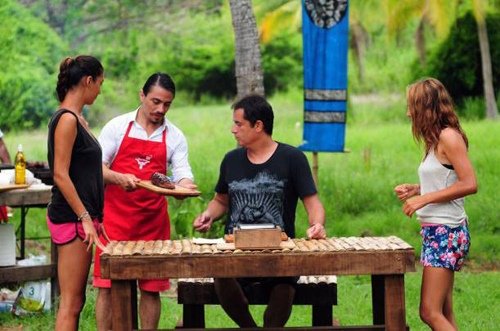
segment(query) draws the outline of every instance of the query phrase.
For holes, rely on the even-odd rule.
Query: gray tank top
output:
[[[419,167],[418,172],[420,180],[420,184],[421,194],[438,191],[446,188],[454,184],[457,180],[457,176],[455,171],[447,168],[439,162],[434,153],[434,149],[432,147],[429,153]],[[416,211],[417,216],[420,222],[424,223],[441,224],[447,225],[451,227],[456,227],[462,224],[467,217],[464,208],[464,197],[450,201],[441,203],[431,203]]]

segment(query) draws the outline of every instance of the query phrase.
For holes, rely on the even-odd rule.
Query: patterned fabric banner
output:
[[[299,148],[306,151],[344,152],[347,94],[347,62],[348,40],[348,0],[302,0],[304,88],[304,122],[303,143]]]

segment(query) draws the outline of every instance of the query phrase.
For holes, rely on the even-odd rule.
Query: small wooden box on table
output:
[[[367,274],[372,276],[373,322],[377,329],[394,330],[406,330],[406,316],[404,292],[404,273],[415,270],[413,248],[398,237],[350,237],[348,238],[331,238],[323,240],[312,240],[294,239],[295,248],[289,249],[256,251],[219,251],[216,245],[194,245],[190,240],[145,242],[117,242],[110,244],[109,251],[101,256],[103,277],[111,279],[112,310],[113,330],[129,330],[137,328],[137,302],[135,280],[143,278],[173,278],[262,277],[313,275],[358,275]],[[361,330],[369,327],[349,326],[348,330]],[[142,249],[134,249],[138,243]],[[342,327],[333,327],[330,329],[342,329]]]

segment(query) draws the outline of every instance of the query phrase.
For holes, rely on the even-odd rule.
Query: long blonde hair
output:
[[[451,128],[457,130],[464,139],[466,146],[468,146],[468,140],[460,125],[459,120],[455,112],[452,99],[445,87],[440,81],[434,78],[424,78],[410,85],[407,90],[407,106],[412,122],[412,132],[414,137],[417,142],[424,142],[426,155],[432,147],[437,145],[441,131],[445,128]]]

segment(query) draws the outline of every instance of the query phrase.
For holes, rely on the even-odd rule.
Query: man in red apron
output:
[[[103,152],[103,174],[106,183],[104,205],[104,229],[110,240],[163,240],[170,239],[170,226],[166,199],[161,195],[142,189],[136,189],[136,183],[140,180],[148,180],[154,172],[167,174],[167,164],[171,165],[171,170],[174,181],[179,185],[190,188],[196,188],[188,161],[187,142],[182,132],[165,118],[167,112],[175,96],[175,86],[168,74],[156,73],[147,80],[140,94],[142,104],[136,111],[116,117],[104,126],[99,137]],[[140,295],[139,312],[142,329],[157,329],[160,315],[160,301],[159,292],[167,290],[169,286],[168,280],[139,280]],[[96,250],[93,285],[99,289],[96,305],[96,315],[98,330],[111,330],[110,299],[110,280],[100,278],[100,251]]]

